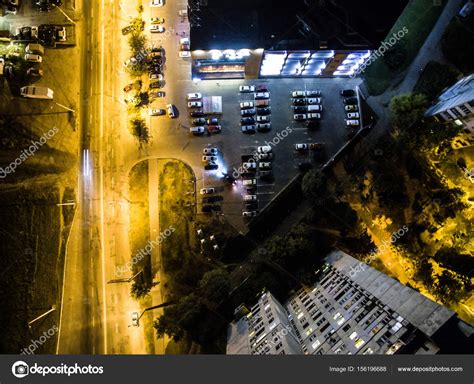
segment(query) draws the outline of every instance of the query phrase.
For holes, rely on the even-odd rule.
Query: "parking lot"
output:
[[[193,151],[195,158],[191,165],[200,169],[196,172],[198,192],[201,188],[217,187],[217,193],[224,198],[211,204],[218,205],[218,214],[223,214],[239,230],[246,231],[246,218],[242,218],[242,212],[248,210],[243,202],[243,196],[250,193],[257,196],[257,205],[252,204],[251,210],[262,210],[289,181],[299,172],[298,164],[309,162],[315,167],[319,166],[336,153],[348,139],[348,130],[345,124],[346,113],[344,109],[343,98],[339,93],[341,89],[356,88],[358,79],[273,79],[249,81],[225,80],[194,83],[190,81],[182,81],[186,92],[200,92],[203,97],[222,96],[222,115],[216,115],[222,128],[222,133],[195,136],[189,133],[189,129],[192,125],[187,104],[186,93],[173,101],[179,112],[179,121],[176,134],[190,137],[186,152]],[[269,114],[272,126],[270,131],[247,134],[241,132],[241,115],[240,102],[254,101],[254,93],[239,93],[239,86],[243,84],[254,85],[266,85],[270,94],[271,115]],[[305,121],[294,121],[290,93],[294,90],[313,90],[320,89],[323,109],[319,127],[315,129],[306,127]],[[245,172],[244,177],[239,177],[244,169],[241,164],[255,154],[259,146],[271,146],[273,155],[271,162],[274,178],[266,180],[261,179],[258,172]],[[204,171],[204,163],[199,164],[203,154],[202,149],[207,148],[218,148],[218,170]],[[324,143],[325,159],[314,160],[313,151],[296,151],[295,144]],[[257,183],[256,187],[248,191],[242,184],[244,179],[256,179]],[[222,176],[223,171],[237,178],[235,185],[229,185]],[[197,195],[198,213],[202,212],[202,196]],[[256,161],[268,162],[266,159]]]

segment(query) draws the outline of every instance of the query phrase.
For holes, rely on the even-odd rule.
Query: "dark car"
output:
[[[205,115],[202,109],[196,109],[192,111],[188,114],[192,117],[201,117]]]
[[[259,107],[261,108],[257,108],[257,115],[267,115],[271,113],[271,108],[269,107]]]
[[[295,98],[293,99],[292,100],[292,104],[295,106],[303,106],[307,104],[305,103],[307,103],[305,98]]]
[[[298,166],[299,170],[304,172],[308,171],[313,168],[312,164],[309,162],[301,162],[303,163],[299,163]]]
[[[161,92],[162,91],[158,92],[153,92],[149,93],[150,98],[158,98],[165,97],[165,92]]]
[[[258,202],[248,202],[244,204],[247,211],[248,210],[257,210],[258,208]]]
[[[202,198],[202,203],[205,204],[214,203],[218,202],[223,201],[223,197],[221,196],[206,196]]]
[[[209,163],[204,166],[205,171],[206,170],[217,170],[218,168],[218,164],[214,163]]]
[[[221,211],[221,207],[219,205],[215,205],[216,204],[212,205],[203,205],[201,209],[202,209],[202,212],[208,213],[213,212],[217,212]]]
[[[293,108],[295,113],[306,113],[307,111],[307,107],[305,106],[294,106]]]
[[[207,121],[207,125],[219,125],[219,121],[218,118],[208,118]]]
[[[265,171],[260,171],[259,174],[260,179],[266,181],[273,181],[274,179],[273,171],[269,170],[263,170]]]
[[[351,89],[345,89],[340,91],[340,94],[345,97],[351,97],[355,95],[355,91]]]
[[[319,128],[320,126],[320,121],[318,120],[308,120],[306,124],[307,128],[314,129]]]
[[[125,27],[121,30],[122,35],[126,35],[133,31],[133,26],[129,25]]]
[[[350,104],[348,105],[358,104],[358,101],[356,97],[348,97],[350,98],[345,98],[344,100],[344,104]]]
[[[241,125],[250,125],[255,123],[255,121],[254,117],[244,117],[242,118],[241,119]]]
[[[196,126],[201,126],[205,124],[206,123],[206,119],[202,117],[197,117],[199,118],[192,119],[192,124]]]
[[[164,86],[163,82],[159,81],[155,81],[155,82],[150,83],[149,88],[150,86],[150,89],[162,88]]]
[[[268,87],[264,84],[260,84],[256,86],[256,92],[268,92]]]

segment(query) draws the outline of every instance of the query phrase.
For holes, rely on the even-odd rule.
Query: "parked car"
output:
[[[222,129],[220,125],[209,125],[207,128],[208,132],[211,133],[220,133]]]
[[[303,106],[307,104],[307,102],[305,98],[293,98],[292,101],[292,105],[295,106]]]
[[[211,204],[213,205],[203,205],[201,209],[203,213],[217,212],[221,211],[221,206],[216,204]]]
[[[274,179],[273,171],[271,170],[263,170],[259,172],[259,176],[261,180],[270,181]]]
[[[270,116],[265,115],[263,116],[259,115],[256,117],[256,121],[259,122],[266,123],[270,122]]]
[[[257,163],[253,162],[245,162],[242,164],[242,168],[247,171],[250,172],[255,172],[257,168]]]
[[[212,117],[214,118],[208,118],[206,123],[208,124],[206,125],[219,125],[219,121],[218,118]]]
[[[204,167],[205,170],[217,170],[219,167],[217,163],[209,163],[208,165],[207,163]]]
[[[210,163],[214,163],[217,162],[218,159],[217,156],[207,155],[203,155],[202,158],[202,162]]]
[[[162,7],[164,4],[164,0],[151,0],[150,2],[150,6],[153,7]]]
[[[214,188],[204,188],[200,189],[200,194],[203,195],[213,194],[216,193],[216,189]]]
[[[187,106],[190,108],[202,108],[203,104],[202,102],[198,101],[192,101],[188,102]]]
[[[307,112],[307,107],[305,106],[294,106],[293,109],[294,113],[303,113]]]
[[[261,131],[262,132],[271,130],[272,126],[271,123],[258,123],[257,125],[256,123],[257,130]]]
[[[203,154],[206,155],[210,155],[214,156],[217,155],[218,151],[218,149],[216,148],[204,148],[203,150]]]
[[[358,119],[360,116],[358,112],[353,112],[351,113],[347,113],[347,118],[350,119]]]
[[[271,107],[259,107],[261,108],[257,108],[257,115],[267,115],[271,113]]]
[[[126,85],[123,89],[124,92],[128,92],[132,90],[134,85],[134,83],[129,83],[131,84]]]
[[[318,104],[314,104],[316,105],[308,105],[307,107],[307,111],[309,112],[313,112],[318,111],[316,112],[321,112],[323,109],[322,105]]]
[[[243,211],[242,214],[243,217],[256,217],[258,215],[258,211],[254,210],[256,211]]]
[[[165,21],[165,19],[161,17],[151,17],[150,19],[150,23],[153,24],[163,24]]]
[[[247,202],[252,201],[257,201],[257,196],[255,195],[244,195],[243,197],[243,201]]]
[[[177,117],[176,108],[173,104],[167,104],[167,109],[168,115],[170,118],[174,118]]]
[[[158,98],[165,97],[165,92],[159,91],[161,92],[153,92],[149,93],[149,97],[152,98]]]
[[[188,101],[199,100],[202,98],[202,94],[200,93],[191,93],[187,94],[187,99]]]
[[[152,116],[159,116],[167,114],[165,113],[167,112],[163,109],[161,109],[151,108],[149,111],[149,115]]]
[[[358,101],[356,97],[348,97],[350,98],[345,98],[344,100],[344,104],[350,104],[350,105],[354,104],[358,104]]]
[[[319,90],[309,90],[305,91],[305,96],[308,97],[316,97],[321,95],[321,91]]]
[[[360,120],[350,119],[346,119],[345,122],[346,122],[346,126],[358,126],[360,124],[359,121]]]
[[[254,177],[253,179],[246,179],[242,181],[242,185],[245,186],[255,186],[257,185],[257,181]]]
[[[40,63],[42,62],[42,56],[35,54],[27,54],[29,53],[25,54],[24,59],[26,61]]]
[[[268,92],[268,88],[267,85],[263,84],[258,84],[256,88],[256,91],[259,92]]]
[[[221,196],[217,196],[213,195],[215,196],[206,196],[202,197],[202,203],[205,204],[214,203],[223,201],[223,197]]]
[[[202,109],[196,109],[191,111],[190,110],[189,115],[192,117],[201,117],[205,115]]]
[[[205,127],[201,126],[196,126],[194,127],[190,127],[189,129],[191,134],[192,133],[194,135],[201,135],[205,133]]]
[[[317,97],[315,98],[309,98],[307,99],[307,103],[311,105],[312,104],[321,104],[321,98]]]
[[[258,108],[262,108],[271,106],[270,105],[270,100],[268,99],[260,99],[255,101],[255,106]]]
[[[254,97],[256,100],[261,99],[269,99],[270,97],[270,96],[269,92],[259,92],[254,94]]]
[[[132,312],[132,316],[131,314],[132,320],[132,326],[137,327],[139,326],[139,313],[137,312]]]
[[[163,25],[155,24],[151,24],[149,27],[150,32],[155,33],[164,33],[165,31],[165,27],[161,26]]]
[[[308,144],[302,143],[298,143],[300,144],[295,144],[295,150],[300,152],[307,151],[309,148]]]
[[[259,160],[264,160],[268,161],[273,159],[273,153],[259,153],[258,156]]]
[[[254,108],[250,108],[246,109],[242,109],[241,111],[241,115],[244,116],[248,116],[255,115],[256,111],[256,109]]]
[[[346,105],[345,107],[345,111],[349,112],[352,111],[358,111],[358,107],[355,103],[355,105]]]
[[[257,149],[257,153],[268,153],[272,152],[272,147],[270,146],[258,146]]]
[[[202,117],[198,117],[200,118],[195,118],[191,120],[192,124],[196,126],[198,126],[206,124],[206,119]]]
[[[242,133],[251,134],[256,132],[256,126],[254,125],[243,125],[241,128]]]
[[[306,120],[307,116],[306,114],[294,114],[294,120],[299,121]]]
[[[340,94],[345,97],[351,97],[355,95],[355,91],[352,89],[344,89],[340,91]]]
[[[129,25],[125,27],[121,30],[122,35],[126,35],[133,31],[133,26]]]
[[[149,79],[152,80],[156,80],[163,81],[164,79],[164,78],[163,74],[159,73],[149,73]]]
[[[191,57],[191,52],[187,50],[180,50],[178,54],[180,58],[187,58]]]
[[[240,108],[243,109],[253,108],[254,106],[254,102],[241,102],[240,104]]]
[[[298,164],[298,166],[299,170],[304,172],[308,171],[313,168],[312,164],[309,162],[302,162]]]
[[[260,169],[271,169],[272,167],[272,166],[271,162],[260,162],[258,165]]]
[[[321,114],[319,113],[308,113],[307,115],[307,119],[310,120],[316,120],[321,119]]]
[[[246,117],[242,117],[241,120],[241,125],[245,125],[254,124],[255,122],[255,121],[254,117],[248,116]]]
[[[290,93],[293,98],[301,98],[306,97],[306,92],[304,91],[294,91]]]
[[[163,82],[159,81],[155,81],[151,82],[149,86],[151,90],[152,89],[158,89],[163,87],[164,86]]]
[[[248,93],[253,92],[255,91],[255,87],[252,85],[241,85],[239,88],[239,92],[244,93]]]

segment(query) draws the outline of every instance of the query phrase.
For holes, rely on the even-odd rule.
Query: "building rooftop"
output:
[[[465,77],[460,80],[455,84],[449,88],[442,92],[438,98],[438,102],[427,110],[425,114],[427,116],[433,116],[440,113],[466,103],[468,103],[474,100],[474,74],[472,74],[466,77]]]
[[[250,49],[261,48],[273,50],[330,49],[352,50],[357,49],[376,49],[385,38],[407,3],[407,0],[384,2],[377,0],[359,0],[355,1],[339,0],[296,0],[291,2],[280,0],[241,0],[237,1],[223,0],[189,0],[189,17],[191,25],[191,50],[232,49]]]

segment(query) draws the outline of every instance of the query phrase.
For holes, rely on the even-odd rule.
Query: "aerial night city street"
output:
[[[474,2],[470,0],[237,0],[0,0],[0,352],[30,362],[33,355],[308,355],[420,355],[471,355],[474,348]],[[13,367],[15,377],[28,374],[26,362]]]

